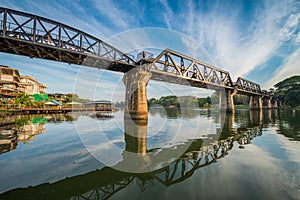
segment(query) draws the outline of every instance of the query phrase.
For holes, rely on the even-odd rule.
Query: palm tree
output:
[[[32,101],[29,95],[28,95],[24,93],[20,93],[18,97],[15,99],[15,103],[21,106],[22,107],[30,106],[32,105]]]

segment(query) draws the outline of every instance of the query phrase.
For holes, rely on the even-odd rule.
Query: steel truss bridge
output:
[[[51,60],[73,64],[81,65],[126,73],[126,72],[143,64],[147,64],[152,74],[151,79],[196,87],[212,89],[228,89],[235,90],[239,93],[249,95],[264,95],[259,84],[240,77],[233,83],[229,72],[215,67],[203,62],[171,50],[167,48],[155,58],[150,58],[142,55],[141,60],[137,61],[131,57],[99,39],[89,34],[61,23],[42,17],[27,13],[0,7],[0,51],[2,52],[26,56],[33,58],[37,58]]]

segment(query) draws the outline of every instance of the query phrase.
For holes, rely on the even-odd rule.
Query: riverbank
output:
[[[0,110],[0,113],[5,114],[42,114],[59,113],[78,112],[94,112],[92,111],[99,112],[113,112],[118,111],[114,109],[98,108],[74,108],[70,107],[64,108],[60,108],[56,107],[58,108],[22,108],[16,109]]]

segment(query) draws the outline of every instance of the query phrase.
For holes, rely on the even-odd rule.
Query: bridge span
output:
[[[33,58],[37,58],[80,65],[125,73],[123,80],[126,87],[126,107],[133,118],[142,118],[146,119],[148,114],[146,89],[149,79],[154,80],[167,82],[201,88],[216,90],[220,97],[219,108],[224,110],[234,111],[233,95],[238,94],[243,94],[250,97],[250,109],[262,109],[262,101],[264,97],[268,102],[267,108],[276,107],[279,99],[264,93],[259,84],[240,77],[233,83],[229,72],[177,52],[167,49],[163,51],[156,57],[147,57],[145,52],[143,52],[140,60],[134,60],[131,56],[124,53],[101,40],[93,36],[82,31],[56,21],[28,13],[18,11],[5,8],[0,8],[0,51],[2,52],[26,56]]]

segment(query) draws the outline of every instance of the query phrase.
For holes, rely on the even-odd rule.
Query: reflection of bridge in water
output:
[[[262,127],[267,126],[269,122],[272,123],[272,119],[275,119],[274,112],[270,110],[270,120],[267,115],[266,120],[261,117],[262,112],[256,111],[241,113],[245,115],[243,119],[249,120],[238,122],[234,120],[234,115],[230,114],[220,116],[217,120],[221,119],[224,124],[223,128],[215,130],[219,133],[218,138],[211,138],[206,141],[203,139],[196,139],[191,142],[187,148],[181,155],[181,156],[166,166],[150,172],[138,173],[123,172],[115,169],[119,166],[107,167],[85,174],[64,179],[54,183],[47,183],[24,189],[16,189],[3,193],[0,197],[4,199],[7,198],[19,199],[17,198],[27,199],[31,198],[38,199],[52,199],[56,198],[63,199],[107,199],[117,192],[123,189],[135,180],[138,184],[141,190],[143,191],[150,187],[154,186],[156,181],[167,186],[182,182],[192,176],[197,169],[210,165],[229,154],[233,146],[237,145],[241,148],[250,143],[252,139],[262,134]],[[140,156],[144,155],[152,150],[145,149],[146,145],[143,138],[127,138],[126,133],[125,134],[126,148],[124,152],[132,151]],[[235,127],[237,123],[240,127]],[[127,161],[121,161],[119,164]],[[130,130],[134,131],[131,126]],[[136,127],[138,131],[142,131]],[[146,130],[144,126],[142,130]],[[126,159],[125,155],[122,159]],[[132,136],[133,133],[128,133]]]

